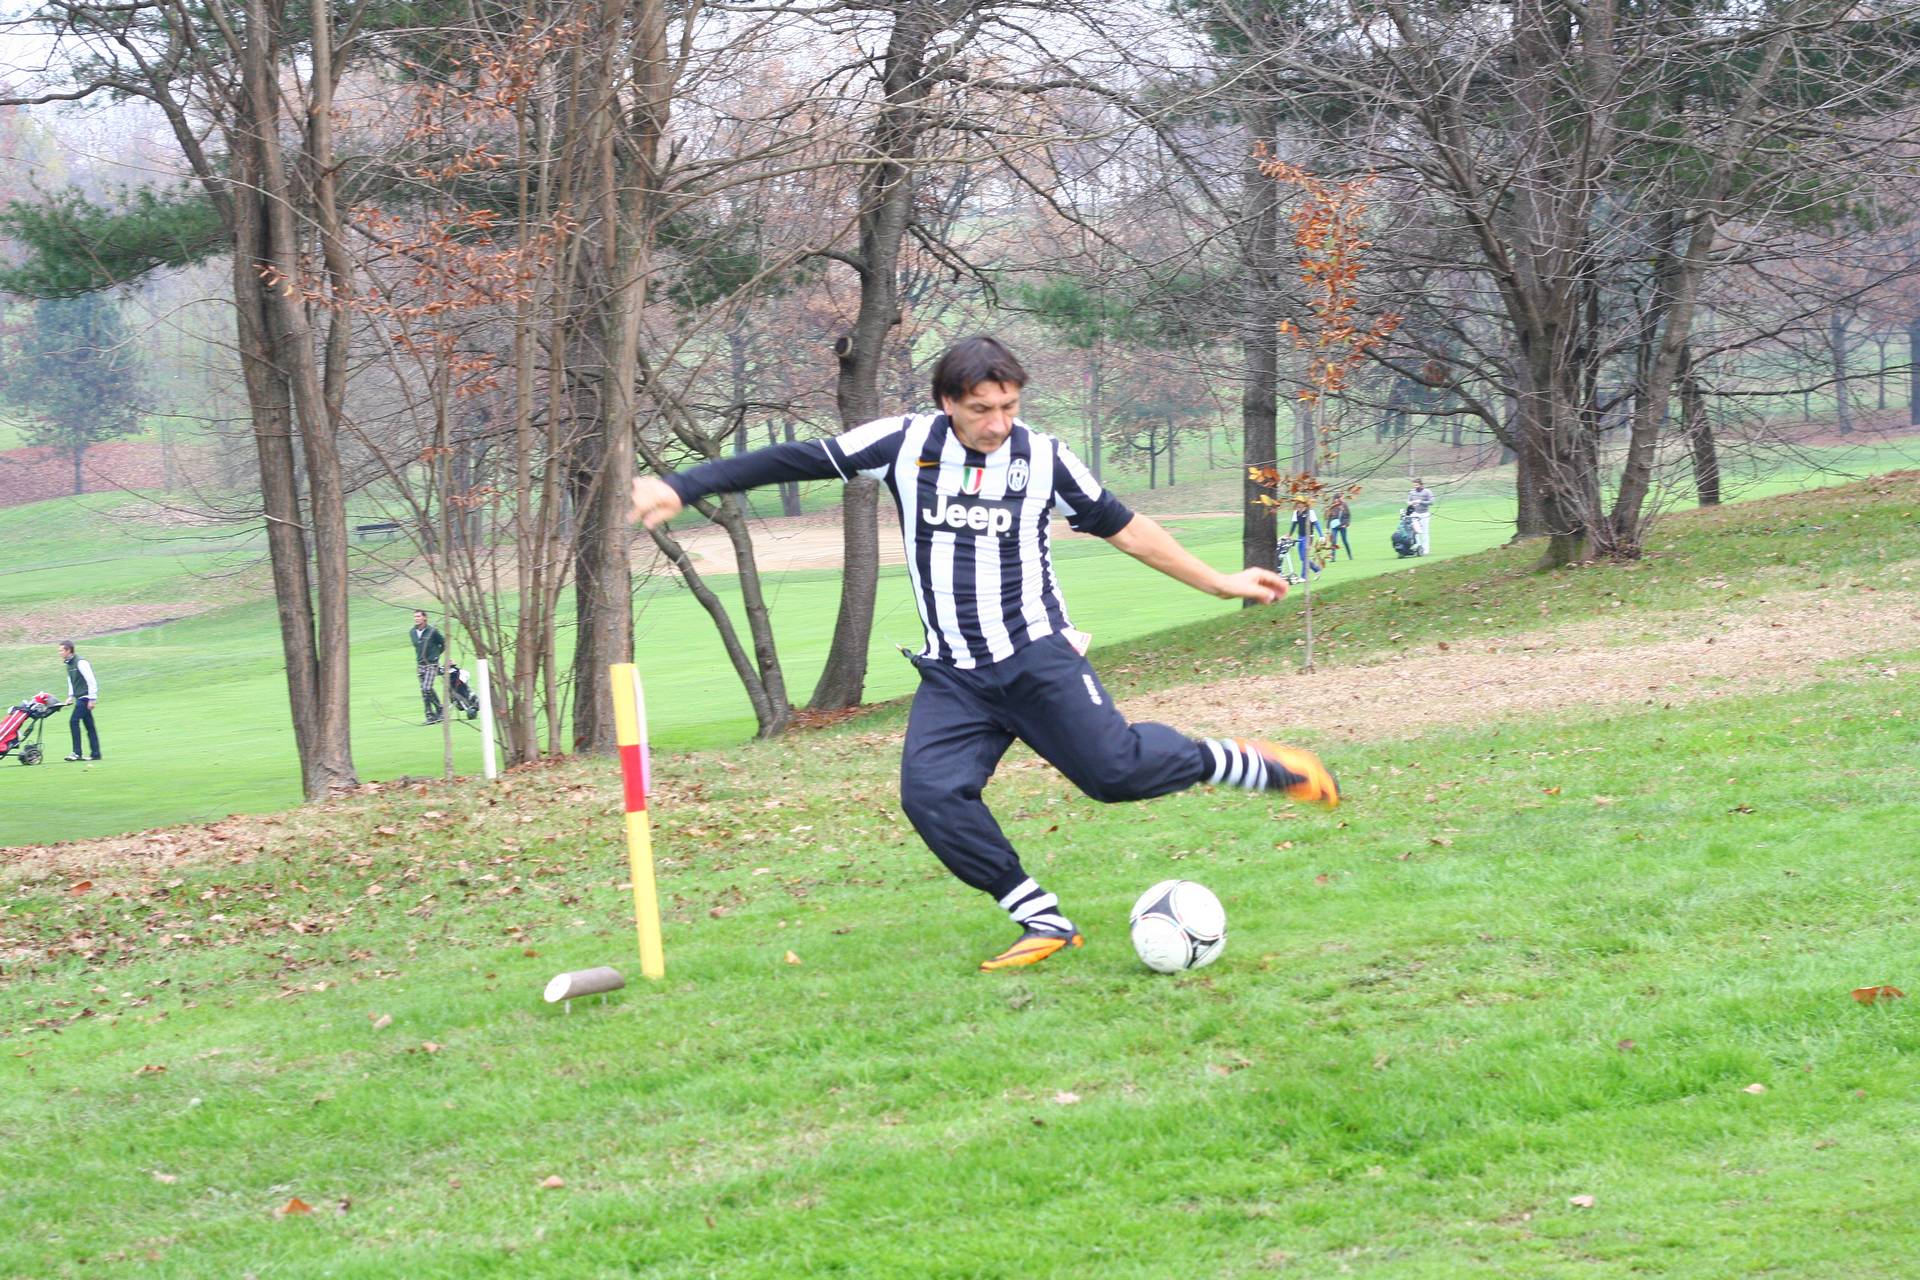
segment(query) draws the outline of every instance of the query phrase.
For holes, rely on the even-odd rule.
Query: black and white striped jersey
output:
[[[783,444],[740,456],[714,460],[665,478],[684,501],[788,480],[869,477],[886,484],[899,512],[908,572],[927,638],[921,656],[972,669],[1006,659],[1023,646],[1071,626],[1050,558],[1050,523],[1056,508],[1076,530],[1107,538],[1123,529],[1133,516],[1063,443],[1018,421],[1000,448],[984,454],[962,446],[944,413],[885,418],[824,440]]]

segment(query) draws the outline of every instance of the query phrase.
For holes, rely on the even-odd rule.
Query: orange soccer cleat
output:
[[[1297,801],[1325,806],[1328,810],[1338,806],[1340,798],[1337,780],[1320,759],[1309,751],[1260,740],[1244,740],[1238,745],[1259,755],[1270,770],[1268,785]]]
[[[981,963],[981,971],[994,971],[1036,965],[1063,949],[1082,947],[1084,939],[1078,932],[1056,933],[1030,931],[1025,933],[1010,947],[1001,953]]]

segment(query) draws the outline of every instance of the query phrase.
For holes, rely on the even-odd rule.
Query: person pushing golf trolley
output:
[[[444,674],[448,679],[448,693],[455,706],[471,720],[478,714],[479,701],[464,679],[465,673],[455,664],[442,662],[446,644],[443,634],[433,626],[425,610],[415,610],[414,625],[409,634],[416,656],[416,669],[425,712],[424,725],[439,724],[444,717],[444,709],[437,692],[437,679]]]
[[[1332,807],[1339,801],[1338,783],[1319,758],[1304,750],[1251,739],[1193,739],[1159,723],[1128,723],[1084,656],[1091,638],[1072,627],[1050,555],[1050,523],[1057,508],[1078,531],[1092,533],[1179,582],[1222,598],[1274,604],[1287,595],[1287,582],[1265,567],[1222,574],[1184,549],[1158,523],[1129,509],[1108,493],[1064,444],[1018,418],[1026,372],[1009,348],[984,335],[963,340],[941,356],[931,375],[936,412],[886,417],[831,438],[778,445],[701,464],[683,472],[634,480],[631,517],[654,529],[702,498],[780,482],[865,476],[884,482],[899,508],[911,584],[925,630],[924,648],[907,656],[921,676],[910,714],[900,772],[901,806],[924,842],[959,880],[992,896],[1021,932],[1016,942],[979,966],[990,971],[1033,965],[1084,939],[1057,899],[1030,875],[982,799],[982,791],[1011,742],[1019,738],[1093,798],[1105,802],[1151,798],[1205,783],[1226,783]]]

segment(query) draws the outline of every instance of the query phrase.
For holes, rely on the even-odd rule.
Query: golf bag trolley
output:
[[[422,695],[431,695],[435,693],[435,682],[439,676],[446,675],[448,693],[454,708],[464,713],[467,719],[471,720],[477,717],[479,712],[479,698],[467,682],[465,673],[457,664],[449,663],[423,663],[418,666]]]
[[[1418,540],[1413,524],[1413,509],[1410,504],[1404,509],[1399,521],[1391,536],[1392,547],[1398,557],[1405,558],[1415,556],[1418,552]]]
[[[465,672],[456,664],[449,662],[446,666],[449,694],[455,708],[465,713],[467,719],[471,720],[477,717],[479,710],[479,699],[467,682]]]
[[[48,693],[42,692],[12,706],[0,722],[0,759],[12,755],[25,767],[39,763],[43,757],[43,749],[39,740],[44,722],[64,704],[54,703]]]

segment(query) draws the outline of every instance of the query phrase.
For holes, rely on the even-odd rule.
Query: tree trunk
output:
[[[754,664],[760,695],[755,701],[759,737],[773,737],[783,732],[790,723],[792,710],[778,657],[771,622],[747,526],[745,505],[738,493],[722,496],[715,520],[726,530],[735,551],[742,599],[754,648]]]
[[[1680,369],[1679,386],[1683,427],[1689,445],[1698,506],[1717,506],[1721,500],[1721,479],[1716,445],[1706,399],[1688,351],[1683,353]]]
[[[1837,425],[1840,435],[1852,434],[1853,424],[1848,364],[1849,326],[1847,317],[1836,309],[1829,312],[1827,324],[1827,337],[1832,370]]]
[[[832,643],[826,664],[813,692],[809,707],[818,711],[858,706],[863,694],[869,644],[873,622],[878,572],[878,480],[856,476],[845,484],[842,497],[843,555],[843,585]]]
[[[1887,406],[1887,358],[1888,336],[1885,332],[1876,332],[1873,336],[1877,351],[1876,370],[1876,411],[1884,411]]]
[[[1278,266],[1279,186],[1260,172],[1257,163],[1250,158],[1243,169],[1243,214],[1240,250],[1244,265],[1241,325],[1242,377],[1241,417],[1243,440],[1242,512],[1242,567],[1270,568],[1277,534],[1274,509],[1258,501],[1267,491],[1248,474],[1251,469],[1277,467],[1277,386],[1279,363]],[[1255,139],[1270,139],[1278,128],[1273,106],[1259,103],[1250,113],[1249,125]]]
[[[734,421],[733,452],[737,457],[747,452],[749,447],[747,421],[748,387],[747,337],[744,331],[744,319],[740,319],[728,332],[729,365],[733,396],[731,411]]]
[[[1292,403],[1292,419],[1293,449],[1292,470],[1299,475],[1312,476],[1317,474],[1318,443],[1315,425],[1314,407],[1296,398]]]
[[[780,483],[778,489],[783,515],[789,518],[796,517],[802,514],[802,510],[799,486],[798,482],[789,481]],[[785,443],[791,444],[796,441],[796,433],[795,424],[790,418],[783,422],[782,434]],[[772,426],[768,430],[772,435]]]
[[[1585,559],[1591,547],[1592,531],[1600,518],[1596,449],[1589,428],[1580,419],[1578,389],[1568,377],[1567,362],[1553,358],[1550,337],[1535,337],[1524,343],[1523,382],[1516,399],[1515,431],[1522,481],[1532,492],[1521,500],[1523,515],[1529,503],[1536,507],[1541,531],[1547,540],[1541,562],[1543,568],[1562,567]]]
[[[1088,393],[1086,432],[1086,462],[1095,480],[1104,484],[1103,469],[1103,442],[1104,428],[1101,411],[1104,392],[1104,369],[1097,343],[1089,353]]]
[[[924,64],[927,50],[943,19],[931,9],[916,5],[897,8],[882,66],[883,106],[868,138],[869,150],[879,160],[865,171],[860,186],[859,242],[860,302],[853,327],[838,346],[837,402],[844,430],[880,417],[878,387],[891,329],[900,322],[899,279],[901,245],[911,221],[920,105],[929,90]],[[842,594],[829,654],[809,705],[819,711],[857,706],[863,696],[878,574],[877,481],[858,476],[847,483],[842,509],[845,545]]]
[[[1166,446],[1167,460],[1167,484],[1170,489],[1176,486],[1176,445],[1177,433],[1174,424],[1169,422],[1167,428],[1167,442]]]
[[[232,284],[235,301],[236,337],[250,414],[294,738],[304,797],[324,792],[324,775],[319,766],[320,699],[307,528],[300,506],[291,392],[271,334],[269,298],[259,269],[271,260],[261,176],[260,131],[248,124],[250,96],[237,104],[244,114],[231,133],[231,186],[219,189],[233,239]],[[236,50],[248,75],[262,74],[272,55],[267,48]],[[260,42],[271,40],[266,29],[251,29]]]
[[[72,447],[70,452],[73,469],[73,493],[76,497],[85,493],[83,462],[86,446],[82,444]]]
[[[1920,426],[1920,315],[1914,315],[1908,322],[1909,356],[1909,377],[1910,425]]]
[[[628,76],[635,88],[631,107],[617,97],[597,104],[595,128],[605,131],[596,163],[607,277],[599,299],[606,338],[605,374],[599,390],[599,418],[586,453],[575,555],[577,628],[574,661],[574,750],[611,753],[616,747],[610,666],[633,661],[632,586],[626,503],[634,471],[639,336],[649,268],[661,141],[670,119],[672,70],[666,39],[666,0],[602,0],[599,35],[608,72],[601,83],[611,85]],[[625,77],[613,73],[616,55],[624,48],[629,64]]]
[[[248,43],[243,54],[248,126],[257,127],[260,189],[264,198],[264,262],[286,285],[266,290],[268,335],[288,389],[304,453],[317,604],[314,616],[317,718],[307,779],[308,799],[324,799],[335,790],[357,786],[350,739],[348,588],[345,493],[338,446],[338,424],[314,350],[314,337],[305,303],[295,291],[303,276],[300,225],[279,144],[279,96],[273,22],[262,0],[248,0]],[[315,170],[331,168],[330,156],[312,156]],[[323,4],[314,11],[316,25],[327,21]]]

